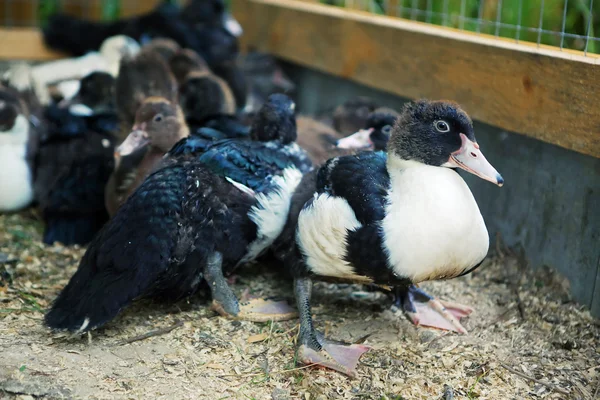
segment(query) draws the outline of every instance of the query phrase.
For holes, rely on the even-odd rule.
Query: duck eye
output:
[[[161,114],[159,114],[155,116],[153,120],[154,122],[158,122],[162,121],[163,117]]]
[[[440,120],[434,122],[434,125],[437,131],[444,133],[449,132],[450,130],[448,123],[442,120]]]
[[[392,126],[390,125],[385,125],[381,130],[384,134],[389,136],[391,134]]]

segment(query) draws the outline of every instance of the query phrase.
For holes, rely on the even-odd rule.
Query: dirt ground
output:
[[[214,315],[201,295],[172,305],[138,302],[103,329],[77,338],[51,332],[41,325],[42,313],[73,273],[84,250],[41,245],[40,224],[31,210],[20,214],[0,216],[0,398],[182,399],[445,399],[600,399],[600,323],[569,299],[567,285],[548,269],[524,273],[525,258],[503,247],[471,276],[444,282],[429,283],[422,286],[439,297],[472,305],[477,311],[463,322],[470,334],[462,336],[411,325],[404,316],[390,312],[390,300],[385,294],[366,290],[363,286],[317,284],[313,298],[316,323],[329,337],[350,342],[363,341],[374,348],[360,359],[358,379],[351,380],[337,373],[314,367],[298,368],[294,361],[294,341],[297,334],[297,322],[255,323],[233,321]],[[247,287],[253,295],[280,295],[292,301],[290,283],[257,265],[240,270],[234,289],[240,295]],[[170,332],[127,343],[141,334],[172,327]]]

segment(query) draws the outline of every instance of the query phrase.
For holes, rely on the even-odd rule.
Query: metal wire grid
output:
[[[489,34],[514,40],[518,42],[523,41],[549,45],[564,49],[580,50],[586,55],[590,53],[600,53],[600,0],[321,0],[322,3],[385,15],[395,16],[412,20],[455,28],[466,31]]]

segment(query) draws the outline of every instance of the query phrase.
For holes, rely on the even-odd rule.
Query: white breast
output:
[[[360,228],[361,224],[357,219],[354,212],[346,200],[340,197],[333,197],[326,194],[315,195],[311,206],[301,211],[298,222],[296,237],[298,245],[305,257],[307,266],[314,274],[338,278],[363,280],[367,278],[357,276],[352,266],[345,260],[346,250],[346,239],[348,232]]]
[[[447,168],[429,166],[419,163],[389,158],[388,165],[391,181],[391,190],[387,198],[386,216],[382,222],[382,227],[384,234],[384,246],[388,254],[388,260],[397,275],[410,278],[414,282],[453,277],[474,266],[482,260],[487,253],[489,245],[489,236],[477,204],[470,190],[462,178],[455,172]]]

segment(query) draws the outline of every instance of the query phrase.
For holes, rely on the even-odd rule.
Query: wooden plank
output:
[[[36,28],[30,28],[17,27],[13,28],[0,28],[0,60],[18,60],[41,61],[56,59],[67,56],[63,53],[49,49],[44,45],[41,31]],[[89,2],[87,6],[82,3],[67,3],[63,11],[71,15],[83,18],[88,18],[92,20],[99,20],[101,17],[101,0],[95,0]],[[151,11],[162,0],[149,0],[146,2],[138,2],[132,5],[123,6],[122,13],[123,18],[130,17]],[[21,17],[19,23],[24,21]],[[186,0],[180,3],[185,4]]]
[[[38,29],[32,28],[0,28],[0,60],[40,60],[38,61],[50,60],[65,57],[63,53],[58,52],[48,49],[44,44],[42,34]]]
[[[600,157],[600,108],[596,103],[600,89],[600,57],[591,54],[587,57],[576,51],[560,51],[549,46],[530,45],[484,35],[479,35],[402,19],[350,11],[337,7],[286,0],[233,0],[234,17],[244,26],[244,47],[268,52],[287,60],[409,98],[448,98],[459,102],[477,120],[585,154]]]

